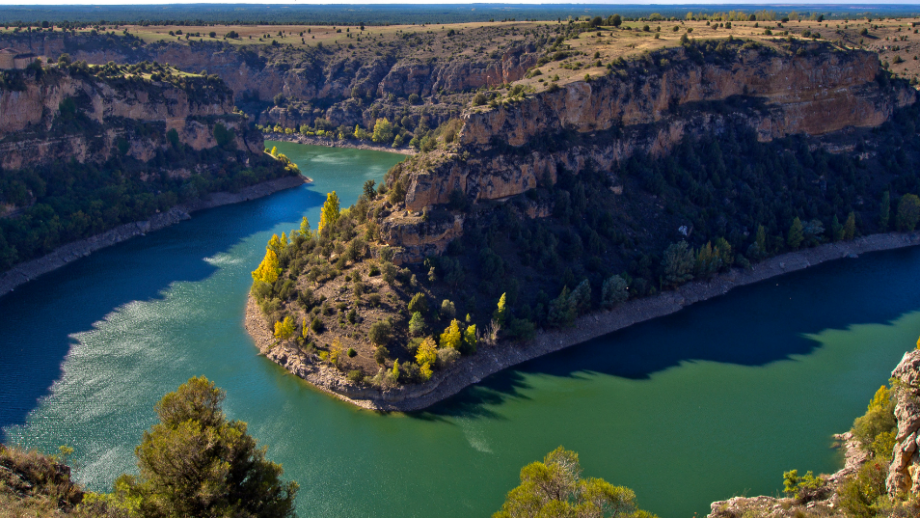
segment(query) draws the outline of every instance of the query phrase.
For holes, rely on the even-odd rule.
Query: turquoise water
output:
[[[666,518],[706,514],[711,500],[780,491],[782,470],[833,472],[840,462],[829,435],[846,430],[920,332],[920,249],[892,251],[831,263],[735,291],[731,294],[499,373],[424,413],[384,415],[358,410],[322,394],[258,355],[242,324],[245,295],[270,233],[294,229],[304,213],[315,226],[326,191],[336,190],[346,205],[356,200],[365,179],[377,179],[402,157],[393,154],[277,143],[316,183],[263,199],[198,213],[191,221],[109,248],[28,284],[0,300],[0,418],[5,439],[53,452],[61,443],[74,447],[77,478],[96,490],[106,490],[118,473],[134,469],[133,450],[143,430],[154,422],[153,403],[193,375],[206,375],[227,391],[226,413],[249,423],[251,431],[302,487],[297,506],[300,517],[462,517],[491,515],[517,481],[518,469],[560,445],[580,452],[585,474],[634,488],[642,505]]]

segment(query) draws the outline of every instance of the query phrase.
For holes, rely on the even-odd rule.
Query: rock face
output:
[[[348,102],[353,96],[385,98],[391,94],[403,98],[416,94],[427,97],[439,93],[456,93],[518,81],[536,63],[539,56],[534,48],[523,45],[514,46],[500,54],[460,59],[423,61],[408,51],[389,52],[370,61],[328,53],[316,48],[288,53],[288,49],[256,46],[243,48],[218,42],[184,44],[169,42],[145,44],[118,36],[109,36],[104,39],[84,35],[74,36],[53,33],[30,37],[11,35],[0,36],[0,47],[25,48],[54,60],[66,51],[76,60],[84,60],[91,64],[134,63],[146,60],[169,64],[187,72],[197,73],[203,70],[221,77],[233,91],[236,100],[255,98],[269,102],[277,95],[303,102],[311,102],[324,107],[300,111],[295,109],[275,108],[263,110],[257,119],[260,124],[281,124],[289,128],[305,123],[312,125],[316,117],[328,118],[335,126],[360,124],[372,128],[374,120],[366,106]],[[431,110],[432,124],[439,122],[438,110]]]
[[[895,414],[898,424],[897,436],[886,484],[889,492],[893,496],[899,493],[906,492],[920,495],[920,422],[920,350],[907,352],[892,374],[892,378],[895,382],[896,405]]]
[[[877,79],[881,69],[875,53],[839,50],[829,45],[815,44],[797,49],[746,48],[738,42],[716,56],[701,55],[694,48],[667,49],[614,69],[606,76],[589,82],[578,81],[498,107],[475,108],[465,114],[457,153],[414,171],[406,182],[405,208],[413,212],[448,203],[457,190],[471,201],[496,200],[520,195],[543,181],[555,182],[560,166],[576,174],[589,165],[606,172],[636,153],[665,154],[687,136],[697,136],[741,125],[755,130],[758,140],[767,141],[795,134],[823,136],[849,128],[875,128],[889,119],[896,109],[915,103],[916,90]],[[428,249],[445,247],[434,234],[420,239],[426,229],[420,228],[416,233],[403,229],[399,235],[410,235]],[[424,254],[414,243],[386,239],[389,245],[404,248],[409,261]]]
[[[232,94],[221,82],[191,77],[183,87],[167,82],[110,80],[87,73],[71,73],[65,69],[53,68],[39,75],[28,71],[17,71],[18,85],[0,88],[0,167],[12,169],[74,158],[79,162],[106,160],[121,147],[124,154],[142,161],[150,160],[158,150],[168,147],[167,132],[176,130],[178,142],[198,151],[216,146],[215,127],[218,123],[234,133],[234,148],[247,153],[261,153],[262,135],[248,130],[245,118],[233,113]],[[72,113],[66,114],[65,102],[70,104]],[[139,123],[146,130],[137,131]]]

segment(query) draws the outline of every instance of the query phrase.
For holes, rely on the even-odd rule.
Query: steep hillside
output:
[[[537,329],[566,329],[580,315],[672,289],[696,278],[702,281],[775,255],[891,229],[914,230],[917,178],[916,91],[885,73],[874,54],[822,44],[789,42],[770,46],[736,40],[687,43],[612,64],[604,75],[533,93],[514,89],[464,113],[455,133],[440,136],[438,149],[406,160],[392,169],[381,187],[369,183],[357,204],[340,214],[334,199],[329,200],[318,234],[293,232],[290,239],[272,241],[251,293],[274,333],[258,340],[265,351],[282,342],[269,356],[316,383],[355,399],[396,401],[421,397],[465,367],[449,367],[461,356],[472,356],[480,344],[522,342],[525,349]],[[266,264],[282,268],[281,276],[265,278]],[[508,358],[533,356],[506,345]],[[489,349],[488,356],[502,357],[502,347]]]
[[[31,66],[25,70],[0,71],[0,272],[16,264],[48,253],[62,244],[98,234],[119,225],[141,220],[217,191],[235,191],[262,182],[286,176],[300,176],[296,168],[264,155],[262,133],[255,131],[244,115],[234,112],[231,90],[216,76],[189,75],[161,65],[118,66],[113,64],[97,67],[65,59],[51,66]]]

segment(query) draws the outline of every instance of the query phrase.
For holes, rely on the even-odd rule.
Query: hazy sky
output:
[[[146,0],[135,2],[123,0],[33,0],[29,1],[19,0],[0,0],[0,8],[4,5],[128,5],[161,4],[197,4],[204,3],[227,4],[233,3],[254,4],[294,4],[303,5],[334,4],[357,4],[361,5],[376,4],[473,4],[477,3],[532,4],[592,4],[631,5],[666,4],[670,5],[689,4],[697,5],[702,4],[713,5],[726,4],[737,5],[741,4],[754,6],[763,5],[814,5],[818,4],[833,5],[853,5],[857,6],[887,4],[910,5],[920,5],[920,0],[873,0],[858,2],[841,2],[837,0],[789,1],[782,2],[748,1],[742,0],[738,1],[712,0],[682,1],[667,0],[616,2],[602,0],[573,2],[554,0],[545,1],[505,0],[467,2],[452,0],[369,0],[361,2],[342,0],[307,1],[301,0],[275,0],[269,1],[245,0]]]

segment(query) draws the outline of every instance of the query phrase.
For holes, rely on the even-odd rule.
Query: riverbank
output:
[[[414,411],[423,409],[456,394],[465,388],[489,375],[518,364],[610,333],[638,323],[674,313],[691,304],[722,295],[734,288],[750,284],[833,260],[856,256],[865,253],[920,245],[920,232],[879,234],[861,237],[849,242],[832,243],[773,257],[744,270],[736,268],[705,281],[692,281],[675,290],[660,293],[654,296],[631,300],[609,311],[600,311],[580,317],[571,329],[539,331],[534,340],[524,344],[501,343],[494,347],[481,347],[477,354],[462,359],[446,369],[436,372],[429,382],[419,385],[409,385],[390,390],[382,391],[370,386],[349,381],[336,369],[319,361],[318,357],[308,357],[291,343],[276,344],[273,336],[258,307],[250,296],[246,306],[245,326],[263,355],[322,390],[361,408],[380,411]]]
[[[103,248],[170,226],[191,218],[190,214],[194,212],[264,197],[279,191],[299,186],[312,180],[304,176],[300,175],[295,177],[285,177],[253,185],[243,189],[237,193],[219,192],[210,194],[204,198],[185,204],[178,205],[165,212],[156,214],[148,220],[124,224],[97,235],[61,246],[45,256],[17,265],[0,276],[0,297],[25,283]]]
[[[400,154],[410,156],[416,155],[418,151],[410,147],[399,148],[362,141],[329,139],[321,137],[307,136],[300,134],[266,133],[264,136],[266,141],[270,140],[300,144],[321,146],[337,148],[345,148],[376,151]]]

